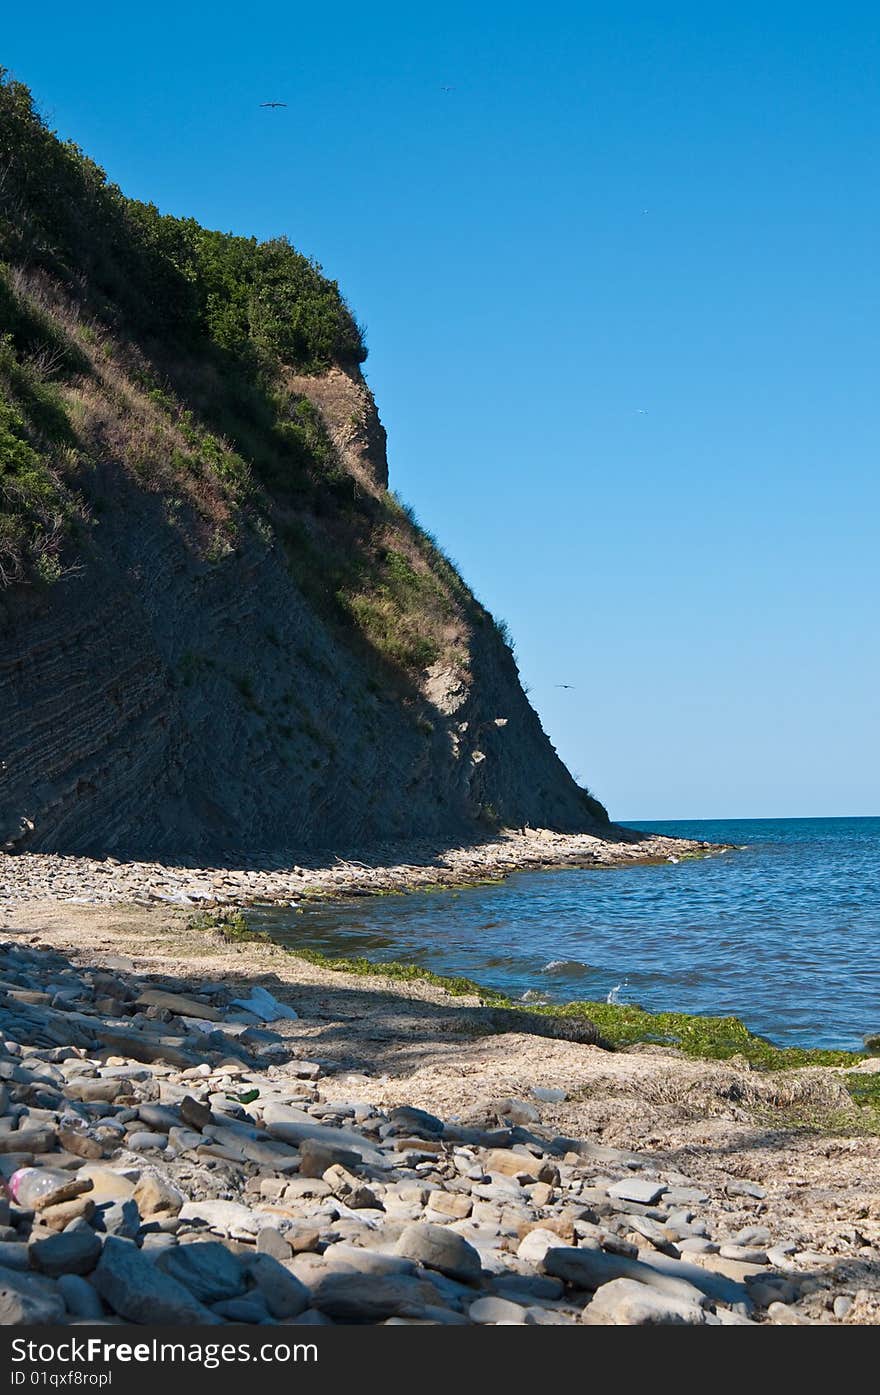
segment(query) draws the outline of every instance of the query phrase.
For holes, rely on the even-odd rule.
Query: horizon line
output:
[[[880,813],[870,814],[826,815],[821,814],[807,815],[721,815],[644,817],[640,819],[616,817],[610,821],[617,824],[658,823],[711,822],[809,821],[823,820],[828,821],[836,820],[875,819],[880,818]]]

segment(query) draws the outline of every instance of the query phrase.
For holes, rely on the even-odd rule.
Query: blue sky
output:
[[[390,434],[391,480],[458,562],[482,600],[509,623],[529,692],[562,756],[621,819],[878,813],[878,424],[880,28],[870,5],[580,4],[395,5],[208,4],[75,8],[47,0],[35,16],[21,9],[5,14],[0,61],[30,85],[48,121],[87,150],[128,193],[220,228],[266,236],[285,232],[339,281],[369,336],[368,376]]]

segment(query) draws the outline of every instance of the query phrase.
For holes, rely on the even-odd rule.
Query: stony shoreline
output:
[[[372,895],[466,885],[502,878],[514,872],[631,865],[721,853],[726,850],[710,843],[643,834],[613,826],[607,838],[556,833],[550,830],[507,830],[482,842],[450,847],[419,840],[406,844],[381,844],[340,854],[333,851],[230,854],[215,865],[129,861],[59,854],[0,853],[0,906],[47,898],[107,905],[165,903],[187,906],[248,905],[256,902],[287,905],[305,898]]]
[[[591,1045],[541,1040],[522,1033],[479,1036],[479,1006],[426,985],[360,981],[298,961],[274,946],[228,944],[216,933],[194,930],[185,910],[64,905],[56,901],[13,905],[0,928],[0,1171],[7,1179],[24,1167],[41,1168],[55,1189],[9,1202],[0,1233],[0,1320],[7,1323],[127,1322],[644,1324],[880,1323],[880,1194],[871,1190],[880,1156],[878,1139],[810,1137],[784,1126],[786,1098],[833,1102],[845,1093],[834,1070],[791,1072],[767,1080],[728,1064],[687,1061],[665,1048],[611,1054]]]

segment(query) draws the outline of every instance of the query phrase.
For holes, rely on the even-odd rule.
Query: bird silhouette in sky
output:
[[[288,104],[286,102],[272,101],[259,103],[261,108],[286,108]]]
[[[569,689],[574,689],[575,685],[564,683],[559,683],[554,685],[554,686],[558,688]]]
[[[453,86],[447,85],[443,85],[440,89],[443,93],[447,94],[455,90]]]

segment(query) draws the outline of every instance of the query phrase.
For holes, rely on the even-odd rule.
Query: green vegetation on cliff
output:
[[[103,500],[94,467],[109,453],[143,485],[171,496],[173,511],[195,511],[194,532],[207,559],[220,560],[236,549],[243,527],[254,525],[285,547],[293,577],[317,608],[394,668],[409,675],[460,649],[467,627],[489,620],[435,544],[393,496],[367,493],[340,461],[314,403],[289,387],[290,374],[318,374],[334,366],[354,372],[367,355],[361,332],[337,285],[281,237],[264,242],[214,231],[126,197],[76,145],[58,140],[39,117],[26,86],[0,72],[0,586],[52,580],[77,563],[77,547],[99,523]]]
[[[86,278],[90,306],[124,321],[123,330],[172,341],[202,351],[209,342],[241,363],[288,364],[312,372],[336,362],[361,363],[366,356],[362,336],[335,283],[322,276],[320,267],[295,251],[283,237],[264,242],[203,229],[195,220],[159,214],[157,207],[127,198],[74,143],[58,141],[37,115],[28,89],[0,71],[0,257],[40,268],[70,287]]]

